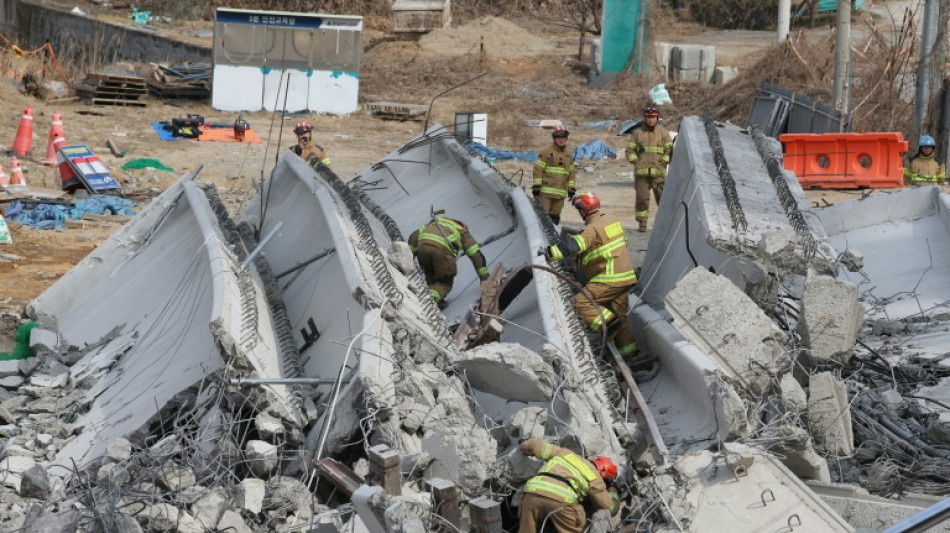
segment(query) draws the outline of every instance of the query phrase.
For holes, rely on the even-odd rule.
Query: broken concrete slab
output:
[[[821,372],[811,376],[809,384],[808,415],[808,422],[809,430],[818,445],[825,449],[828,453],[836,455],[851,455],[854,451],[854,440],[847,389],[844,383],[839,380],[830,372]]]
[[[0,461],[0,486],[5,486],[18,493],[20,493],[23,476],[27,471],[36,466],[36,462],[31,458],[32,454],[26,455],[8,455]]]
[[[666,307],[674,319],[674,323],[694,343],[710,356],[722,370],[724,376],[740,386],[748,393],[757,396],[764,394],[771,386],[772,380],[780,371],[788,367],[789,359],[782,344],[787,336],[777,327],[754,302],[725,277],[714,274],[702,268],[695,268],[680,280],[665,299]]]
[[[468,494],[475,494],[489,477],[489,471],[495,460],[496,443],[488,431],[483,428],[475,426],[468,430],[455,427],[450,427],[440,430],[435,430],[425,436],[422,441],[422,449],[434,460],[423,473],[426,479],[441,478],[450,480],[458,485],[461,490]]]
[[[779,383],[781,401],[786,412],[798,415],[803,415],[807,409],[807,395],[804,389],[792,375],[793,374],[789,373],[783,376]]]
[[[29,345],[31,350],[38,355],[47,355],[59,352],[59,339],[58,335],[55,331],[38,327],[34,327],[30,332]]]
[[[864,310],[858,299],[857,287],[849,282],[837,280],[830,276],[809,276],[806,280],[798,324],[798,330],[804,343],[810,350],[811,356],[821,361],[833,361],[846,364],[851,354],[864,318]]]
[[[556,385],[556,376],[551,366],[538,354],[518,344],[506,343],[490,343],[466,351],[459,363],[468,381],[473,388],[513,401],[528,402],[543,402],[550,401]]]
[[[871,495],[867,490],[850,484],[810,481],[806,484],[829,505],[854,527],[863,530],[881,531],[941,501],[939,497],[920,494],[907,494],[898,500]],[[950,526],[944,523],[926,531],[947,531]]]
[[[45,500],[49,495],[51,486],[48,474],[42,466],[38,465],[34,465],[22,474],[19,493],[23,498],[32,498],[40,500]]]
[[[249,468],[256,476],[267,479],[276,467],[278,462],[278,447],[268,442],[257,440],[249,440],[245,447],[245,455],[247,459]]]
[[[238,508],[246,510],[252,514],[256,514],[261,512],[266,491],[266,485],[264,480],[253,478],[244,478],[237,486],[235,490],[234,499],[235,504]]]
[[[812,440],[808,433],[802,428],[790,426],[783,426],[775,429],[775,436],[780,439],[775,445],[770,447],[770,451],[778,455],[782,463],[800,479],[821,481],[826,482],[831,480],[830,473],[827,461],[817,453]]]
[[[239,513],[231,510],[225,510],[217,523],[216,530],[219,531],[226,531],[236,533],[253,533],[253,530],[248,526]]]

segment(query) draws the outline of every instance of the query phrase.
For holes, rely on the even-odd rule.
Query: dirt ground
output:
[[[451,126],[456,111],[486,112],[489,116],[488,143],[492,147],[537,151],[551,142],[548,131],[523,125],[527,119],[559,118],[572,129],[571,146],[597,139],[618,150],[625,145],[625,139],[610,133],[577,129],[586,122],[637,116],[651,79],[629,79],[602,89],[585,85],[586,60],[576,59],[577,36],[569,32],[529,33],[522,21],[479,20],[477,27],[446,29],[419,42],[383,42],[367,50],[361,72],[361,101],[388,100],[427,105],[434,96],[485,71],[487,75],[439,98],[433,105],[432,120]],[[361,112],[351,116],[254,114],[244,116],[264,142],[255,144],[180,141],[161,142],[150,124],[188,113],[202,114],[208,122],[233,123],[238,114],[214,111],[207,102],[148,100],[147,108],[92,106],[77,102],[50,105],[18,92],[17,78],[3,73],[0,84],[0,145],[11,146],[24,107],[34,107],[34,159],[43,159],[53,109],[62,112],[67,142],[89,144],[128,193],[147,200],[185,173],[202,166],[199,182],[213,182],[233,214],[254,194],[254,186],[273,169],[277,155],[294,143],[293,126],[303,119],[315,125],[315,140],[329,152],[335,172],[346,181],[423,130],[421,122],[383,121]],[[9,223],[14,243],[0,250],[0,351],[9,347],[10,335],[26,304],[54,282],[113,232],[119,224],[89,223],[59,231],[38,230]],[[578,189],[598,192],[605,206],[633,226],[634,184],[624,160],[603,160],[579,164]],[[723,38],[721,56],[750,64],[759,58],[747,48],[758,32],[736,38],[733,34]],[[57,169],[25,160],[26,177],[29,185],[59,189]],[[516,182],[530,188],[531,163],[501,163],[496,166]],[[123,162],[144,157],[159,159],[175,171],[121,170]],[[832,203],[861,195],[853,192],[809,191],[811,201]],[[632,234],[630,250],[638,264],[642,261],[649,234]],[[491,51],[497,43],[516,42],[520,34],[526,44],[518,55]],[[118,64],[104,70],[115,73],[144,72],[148,65]],[[110,138],[127,154],[122,158],[113,156],[105,146]],[[701,109],[702,102],[678,102],[677,108]],[[566,209],[565,223],[580,223],[573,210]],[[488,43],[486,55],[477,54],[479,37]],[[9,169],[8,158],[0,158],[4,167]],[[675,122],[666,124],[672,131],[679,125]]]

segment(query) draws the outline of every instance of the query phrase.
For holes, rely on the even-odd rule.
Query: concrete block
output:
[[[555,375],[550,365],[538,354],[518,344],[506,343],[492,343],[474,348],[464,353],[459,365],[464,371],[469,382],[473,388],[513,401],[529,402],[534,401],[550,401],[555,387]]]
[[[370,465],[370,474],[375,483],[383,487],[387,495],[399,495],[401,492],[401,485],[400,456],[398,451],[389,449],[388,446],[382,444],[371,447],[368,452],[368,456]]]
[[[269,442],[273,442],[276,437],[283,434],[284,427],[280,419],[264,413],[259,413],[255,418],[254,423],[260,437]]]
[[[106,455],[107,459],[113,462],[118,462],[126,460],[131,457],[132,450],[132,446],[131,442],[124,438],[118,438],[106,447]]]
[[[806,431],[798,427],[784,426],[777,429],[777,434],[784,438],[774,446],[770,447],[770,451],[776,454],[784,465],[797,476],[802,479],[813,480],[824,482],[830,481],[830,471],[826,460],[817,453],[812,440]]]
[[[17,376],[20,374],[19,367],[19,362],[16,360],[7,360],[3,361],[0,361],[0,378],[3,378],[11,376]]]
[[[179,465],[173,462],[169,462],[162,465],[160,469],[156,480],[159,486],[171,491],[179,491],[194,486],[197,482],[195,473],[191,467]]]
[[[808,481],[808,486],[830,506],[859,531],[881,531],[917,513],[926,508],[939,503],[942,498],[920,494],[904,494],[899,501],[872,495],[863,488],[851,484]],[[948,530],[945,524],[927,530],[932,532]]]
[[[426,486],[427,490],[432,493],[433,499],[436,509],[436,513],[457,529],[461,527],[461,511],[459,507],[459,497],[458,490],[455,484],[448,480],[437,478],[432,478],[427,481]]]
[[[408,243],[400,241],[391,242],[387,255],[388,259],[397,269],[405,275],[409,275],[416,270],[416,266],[415,259],[409,247]]]
[[[384,513],[384,518],[390,531],[400,531],[404,533],[414,532],[426,533],[425,527],[418,529],[421,524],[420,520],[424,517],[427,519],[432,510],[432,494],[425,492],[410,495],[393,497],[389,500],[388,505]]]
[[[798,330],[805,345],[809,347],[811,356],[820,360],[839,362],[845,364],[849,360],[864,318],[864,308],[858,300],[857,286],[849,282],[839,281],[829,276],[814,276],[806,280],[798,326]]]
[[[135,515],[136,520],[145,527],[152,531],[174,531],[182,533],[201,533],[205,530],[197,520],[187,512],[183,511],[172,505],[164,503],[145,505],[142,510]]]
[[[130,474],[127,468],[117,463],[106,463],[97,470],[96,476],[96,480],[99,486],[104,487],[115,488],[124,484],[130,480]]]
[[[735,383],[745,392],[758,396],[766,393],[776,372],[787,367],[788,359],[781,344],[787,337],[751,299],[726,278],[697,267],[680,279],[664,300],[666,307],[674,319],[674,324],[718,365],[725,378]]]
[[[829,372],[822,372],[812,375],[809,386],[808,415],[809,430],[818,445],[822,446],[828,453],[836,455],[851,455],[854,451],[854,441],[846,385]]]
[[[489,472],[495,460],[496,443],[485,429],[477,426],[470,428],[448,427],[428,433],[422,440],[422,448],[433,460],[423,473],[426,479],[437,477],[453,481],[466,493],[474,494],[481,488],[485,480],[490,477]]]
[[[25,381],[24,377],[17,375],[11,375],[4,377],[0,378],[0,387],[8,389],[14,390],[20,387]]]
[[[58,352],[59,338],[57,332],[37,327],[30,330],[29,347],[38,355]]]
[[[546,427],[548,420],[548,413],[547,409],[534,406],[530,406],[522,409],[513,414],[508,422],[508,432],[513,440],[519,440],[537,437],[544,437]]]
[[[9,455],[0,461],[0,486],[5,486],[10,488],[19,493],[21,486],[22,478],[25,473],[37,464],[31,457],[18,455]]]
[[[206,493],[190,506],[190,511],[192,515],[208,529],[213,528],[219,521],[229,500],[225,491],[221,488],[216,488]]]
[[[710,82],[715,66],[715,46],[709,45],[690,45],[678,44],[672,47],[669,64],[672,79],[676,80]]]
[[[470,531],[473,533],[502,533],[502,517],[499,503],[484,497],[480,497],[469,502],[469,508],[471,523]]]
[[[25,359],[20,359],[18,363],[20,372],[22,376],[27,377],[31,375],[36,368],[40,365],[41,361],[41,357],[29,357]]]
[[[228,509],[222,515],[217,524],[216,531],[226,531],[234,533],[253,533],[253,530],[245,523],[240,514]]]
[[[802,415],[807,411],[807,396],[805,391],[795,378],[790,374],[786,374],[780,381],[781,400],[786,412]]]
[[[665,42],[654,42],[654,68],[663,73],[664,77],[665,77],[668,71],[669,65],[674,44]]]
[[[257,514],[261,511],[265,494],[265,483],[263,480],[254,478],[246,478],[239,483],[237,487],[234,502],[237,507],[248,511],[253,514]]]
[[[25,498],[32,498],[40,500],[45,500],[50,492],[50,482],[49,477],[45,469],[39,465],[34,465],[22,474],[22,479],[19,494]]]
[[[714,84],[726,84],[738,76],[739,72],[736,67],[715,67],[711,81]]]
[[[64,372],[54,375],[43,372],[37,372],[30,376],[30,385],[37,387],[52,388],[57,388],[65,386],[68,380],[69,374],[68,372]]]
[[[277,466],[278,458],[278,449],[275,445],[259,440],[250,440],[245,447],[245,453],[250,469],[256,476],[263,477],[268,477]]]

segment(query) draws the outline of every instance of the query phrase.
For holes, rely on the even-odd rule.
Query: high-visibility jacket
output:
[[[909,164],[904,170],[904,175],[907,180],[913,184],[920,185],[931,183],[938,183],[943,181],[945,177],[945,169],[944,165],[937,162],[933,152],[928,156],[921,154],[911,160]]]
[[[330,159],[323,148],[314,144],[303,149],[299,144],[292,147],[293,152],[309,163],[313,164],[313,162],[318,161],[329,167],[330,163]]]
[[[532,438],[522,442],[519,447],[524,455],[537,457],[545,462],[536,475],[527,481],[523,489],[525,493],[531,493],[567,504],[581,503],[588,499],[596,509],[608,509],[613,512],[619,504],[615,491],[608,491],[606,484],[597,471],[596,467],[589,461],[569,450],[546,442],[539,438]]]
[[[662,126],[658,124],[651,130],[644,125],[635,129],[632,133],[626,149],[627,160],[636,166],[635,176],[665,177],[667,167],[670,161],[673,144],[671,134]]]
[[[580,263],[585,269],[588,282],[609,284],[617,286],[636,284],[637,278],[632,262],[626,248],[627,239],[618,217],[598,211],[586,217],[584,230],[579,234],[567,238],[557,245],[552,247],[553,259],[560,260],[567,256],[577,255]]]
[[[486,279],[489,274],[485,259],[479,245],[470,234],[464,222],[444,217],[437,217],[431,222],[422,226],[411,235],[408,242],[412,251],[415,252],[418,247],[425,246],[438,249],[454,258],[458,257],[463,252],[469,257],[480,279]]]
[[[534,167],[532,189],[542,197],[557,198],[565,198],[571,190],[575,189],[575,168],[572,154],[568,150],[566,146],[562,148],[554,144],[540,153]]]

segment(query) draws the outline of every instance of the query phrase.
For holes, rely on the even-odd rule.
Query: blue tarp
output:
[[[7,218],[18,223],[35,227],[39,229],[58,229],[64,227],[67,219],[77,220],[82,218],[84,214],[91,214],[134,215],[135,213],[131,208],[137,205],[134,201],[112,196],[96,195],[79,201],[72,207],[63,205],[45,204],[38,204],[33,210],[26,210],[19,201],[12,202],[7,209]]]
[[[477,142],[471,142],[466,145],[469,151],[486,158],[491,162],[510,160],[514,160],[530,162],[536,161],[538,157],[538,153],[534,152],[515,152],[503,149],[499,149],[489,148]]]
[[[575,147],[573,154],[574,161],[579,161],[585,158],[593,159],[608,158],[616,158],[616,151],[612,149],[599,140],[594,140]]]

